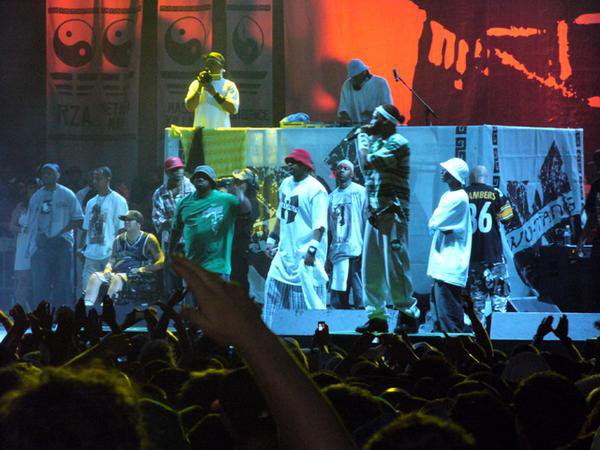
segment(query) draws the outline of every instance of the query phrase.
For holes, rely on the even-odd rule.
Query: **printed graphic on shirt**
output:
[[[219,226],[223,221],[224,215],[224,207],[221,205],[215,205],[217,206],[212,206],[206,209],[202,214],[202,218],[207,220],[213,233],[217,233]]]
[[[294,222],[299,209],[299,200],[298,195],[292,196],[287,200],[285,194],[281,194],[281,215],[280,219],[284,221],[288,224]]]
[[[90,235],[89,239],[89,243],[92,244],[105,245],[104,228],[106,218],[106,214],[102,212],[101,208],[101,204],[96,203],[93,207],[91,216],[90,221],[89,231]]]
[[[512,206],[508,200],[497,188],[483,184],[475,183],[466,188],[469,198],[469,205],[473,236],[471,256],[471,262],[501,262],[503,259],[503,253],[499,227],[499,221],[506,224],[509,223],[513,216]]]
[[[44,214],[50,214],[52,210],[52,199],[48,199],[50,200],[44,200],[41,207],[41,213]]]
[[[351,217],[352,207],[351,195],[343,195],[342,201],[333,205],[332,216],[335,222],[335,230],[333,243],[339,243],[348,241],[351,233],[352,223]]]

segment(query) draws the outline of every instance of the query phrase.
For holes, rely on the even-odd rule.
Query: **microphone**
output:
[[[393,71],[393,75],[396,82],[400,81],[400,79],[396,68],[394,68]]]
[[[366,132],[366,129],[370,127],[366,126],[363,126],[365,127],[358,127],[354,129],[350,135],[343,139],[343,142],[349,142],[357,138],[361,133]]]

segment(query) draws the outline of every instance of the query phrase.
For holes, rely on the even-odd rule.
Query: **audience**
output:
[[[64,307],[54,312],[44,300],[29,315],[19,303],[0,318],[7,335],[0,343],[0,449],[289,449],[514,449],[538,450],[589,448],[600,443],[600,380],[599,345],[588,355],[581,354],[569,338],[566,315],[553,328],[551,320],[544,318],[530,344],[517,346],[508,354],[494,348],[484,327],[474,324],[475,337],[448,337],[439,344],[412,342],[407,335],[380,335],[380,344],[373,344],[373,335],[358,336],[351,349],[336,347],[335,342],[305,350],[294,339],[279,339],[265,327],[254,304],[248,300],[246,291],[176,256],[172,267],[185,281],[194,298],[199,299],[195,307],[179,307],[184,295],[178,290],[166,301],[144,311],[134,310],[121,323],[117,323],[112,299],[105,297],[99,310],[86,308],[81,299],[74,310]],[[563,351],[551,353],[544,347],[544,337],[551,333],[559,338]],[[138,321],[146,321],[148,333],[124,333]],[[468,300],[465,313],[473,320],[478,320]],[[168,332],[169,322],[178,332]]]

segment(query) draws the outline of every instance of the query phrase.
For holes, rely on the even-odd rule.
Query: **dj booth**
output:
[[[410,185],[411,189],[409,243],[412,278],[417,292],[427,293],[432,283],[425,274],[431,240],[427,227],[427,222],[446,187],[441,181],[439,163],[455,156],[465,159],[470,166],[484,164],[490,172],[489,183],[497,187],[510,198],[516,216],[504,236],[505,256],[508,262],[513,296],[529,296],[532,292],[527,280],[527,254],[536,246],[563,243],[563,228],[582,211],[584,197],[583,188],[583,130],[480,125],[476,126],[399,127],[398,132],[408,139],[411,151]],[[250,275],[251,293],[258,301],[262,301],[264,280],[269,262],[262,250],[277,207],[277,189],[279,181],[286,176],[284,159],[294,148],[304,148],[310,152],[316,165],[316,176],[331,190],[335,188],[332,170],[340,159],[356,160],[355,141],[344,142],[344,138],[354,129],[337,127],[271,128],[191,129],[174,126],[165,130],[164,156],[182,156],[189,170],[197,163],[203,162],[214,167],[218,176],[229,176],[233,170],[243,167],[252,167],[259,176],[261,215],[255,226]]]

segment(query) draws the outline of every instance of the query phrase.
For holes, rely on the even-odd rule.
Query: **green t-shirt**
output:
[[[229,275],[231,271],[231,251],[236,219],[239,212],[240,203],[236,196],[218,191],[214,189],[207,197],[198,199],[194,193],[190,194],[182,199],[177,205],[172,225],[174,229],[183,230],[186,256],[191,260],[210,272]]]

